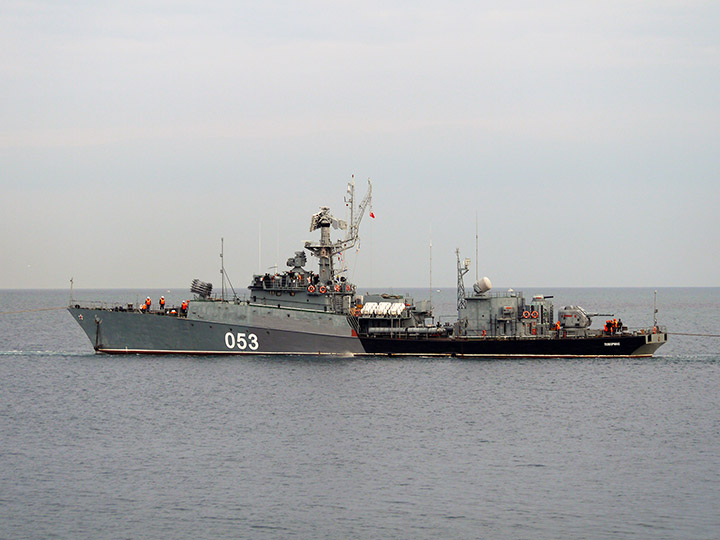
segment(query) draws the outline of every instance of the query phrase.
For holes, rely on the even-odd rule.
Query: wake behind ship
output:
[[[372,185],[368,180],[368,192],[356,208],[354,182],[349,183],[345,201],[350,211],[349,222],[335,218],[325,206],[311,218],[310,232],[320,231],[319,242],[308,242],[287,261],[288,271],[253,276],[246,298],[221,296],[213,296],[211,284],[194,280],[191,289],[195,298],[181,306],[150,310],[131,304],[109,306],[73,303],[68,310],[87,335],[96,351],[113,354],[235,354],[388,355],[486,357],[552,357],[651,356],[667,339],[667,330],[655,322],[647,328],[629,330],[613,318],[601,329],[591,329],[592,317],[600,314],[590,313],[578,306],[564,306],[555,319],[551,297],[539,295],[526,300],[521,292],[493,293],[488,277],[475,283],[471,294],[466,294],[463,278],[469,267],[469,259],[462,261],[457,253],[458,297],[458,317],[454,323],[437,324],[429,301],[391,294],[357,295],[357,286],[346,279],[344,268],[336,268],[334,262],[337,256],[355,245],[359,238],[359,227],[365,213],[371,207]],[[306,251],[318,259],[318,271],[308,270]],[[345,238],[335,241],[331,240],[331,228],[345,231]]]

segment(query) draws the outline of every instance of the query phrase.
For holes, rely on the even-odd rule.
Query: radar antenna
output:
[[[321,207],[320,211],[311,217],[310,232],[321,229],[321,237],[319,242],[305,242],[305,248],[319,258],[319,280],[324,283],[328,282],[334,277],[333,257],[354,246],[359,238],[359,227],[367,207],[372,208],[372,184],[368,178],[368,191],[356,211],[354,197],[355,186],[354,180],[349,183],[345,201],[350,209],[350,223],[336,218],[330,214],[328,207]],[[333,243],[330,238],[330,226],[336,229],[346,230],[345,239]]]

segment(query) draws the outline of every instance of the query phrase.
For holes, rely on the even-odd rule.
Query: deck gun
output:
[[[561,325],[566,328],[589,328],[592,322],[592,317],[601,316],[613,316],[613,314],[602,313],[592,312],[594,313],[589,313],[583,308],[579,306],[566,306],[558,311],[558,318]]]

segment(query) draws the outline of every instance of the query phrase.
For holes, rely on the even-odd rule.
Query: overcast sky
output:
[[[434,286],[455,286],[455,247],[474,262],[476,215],[480,239],[479,276],[488,275],[497,286],[720,286],[720,3],[712,1],[480,1],[406,2],[344,1],[268,2],[152,0],[118,2],[5,0],[0,7],[0,288],[64,288],[73,276],[76,288],[187,287],[194,277],[219,284],[220,237],[225,237],[225,263],[235,289],[244,289],[253,273],[284,261],[317,233],[308,233],[310,215],[326,204],[342,219],[346,184],[354,173],[361,196],[372,178],[374,220],[364,217],[360,249],[348,275],[362,287],[411,287],[429,284],[431,239]]]

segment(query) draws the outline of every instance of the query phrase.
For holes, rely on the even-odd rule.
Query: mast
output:
[[[319,258],[319,279],[321,283],[328,283],[335,277],[333,257],[341,253],[355,245],[359,238],[359,227],[367,207],[371,207],[372,193],[372,184],[368,178],[368,191],[359,206],[356,214],[354,206],[354,181],[349,183],[345,203],[349,205],[351,218],[349,225],[345,220],[340,220],[331,215],[328,207],[321,207],[321,211],[313,215],[311,219],[310,232],[320,229],[320,242],[305,242],[305,248]],[[346,230],[345,239],[333,243],[330,237],[330,227],[337,229]]]
[[[221,273],[221,300],[224,301],[225,299],[225,281],[224,258],[224,237],[221,237],[221,253],[220,251],[221,267],[220,271]]]
[[[354,213],[355,209],[354,200],[355,188],[354,173],[351,177],[351,182],[348,183],[348,188],[347,193],[345,199],[346,206],[349,207],[350,221],[351,225],[354,221]],[[347,239],[351,233],[348,229],[346,236]]]
[[[475,249],[476,253],[475,266],[475,282],[479,281],[479,248],[478,225],[478,214],[476,210],[475,231]]]
[[[433,285],[432,277],[432,246],[433,248],[432,241],[432,224],[430,227],[430,234],[429,255],[430,257],[429,264],[430,262],[429,275],[430,294],[429,299],[432,304]]]
[[[466,258],[461,265],[459,248],[456,248],[457,266],[457,306],[458,316],[457,327],[456,325],[458,335],[464,335],[467,324],[467,317],[463,313],[467,307],[467,302],[465,295],[464,281],[463,277],[469,270],[470,260]]]
[[[468,306],[465,296],[464,275],[469,271],[470,259],[465,258],[461,265],[459,248],[456,248],[457,266],[457,302],[458,316],[460,319],[460,311]]]
[[[654,308],[653,323],[653,327],[656,328],[657,326],[657,312],[658,314],[657,306],[657,290],[655,290],[654,293]]]
[[[335,253],[340,253],[354,246],[359,238],[359,227],[368,206],[370,207],[370,211],[371,217],[375,217],[372,214],[372,183],[368,178],[368,190],[365,196],[359,205],[356,213],[354,205],[355,187],[354,180],[349,183],[348,192],[345,201],[350,207],[350,213],[351,217],[345,240],[337,243],[338,248]]]

